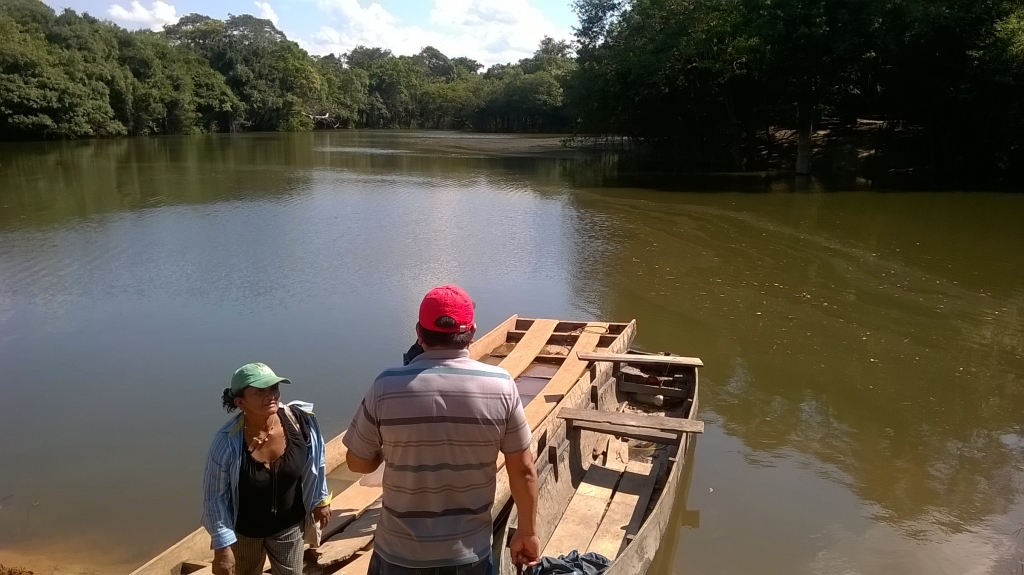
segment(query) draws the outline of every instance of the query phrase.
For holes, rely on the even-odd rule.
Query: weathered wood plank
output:
[[[558,412],[558,417],[576,422],[608,423],[608,424],[681,433],[703,433],[705,422],[688,419],[627,413],[580,409],[563,408]]]
[[[382,493],[381,485],[363,486],[361,480],[354,483],[331,501],[331,518],[323,530],[322,535],[322,541],[329,540],[333,535],[340,532],[359,517],[381,497]]]
[[[703,362],[699,358],[636,354],[622,354],[600,353],[594,353],[580,354],[581,359],[589,361],[596,361],[637,364],[646,365],[664,365],[688,367],[703,367]]]
[[[565,554],[575,549],[580,550],[587,549],[600,523],[621,474],[621,469],[614,469],[594,464],[590,466],[572,498],[541,555],[555,557]]]
[[[513,315],[486,334],[478,340],[474,341],[470,346],[470,355],[472,359],[478,360],[506,342],[505,341],[509,330],[514,327],[519,316]]]
[[[525,414],[532,429],[546,418],[569,390],[574,386],[586,370],[587,362],[578,358],[579,353],[592,351],[596,346],[603,332],[609,324],[601,322],[590,322],[580,335],[569,354],[556,373],[540,393],[525,407]]]
[[[547,354],[538,354],[534,359],[534,363],[559,364],[566,359],[567,355]],[[490,354],[492,358],[502,358],[507,357],[507,354],[494,353],[496,354]]]
[[[378,501],[366,510],[360,517],[341,532],[336,534],[329,540],[321,545],[318,551],[317,563],[325,566],[345,561],[372,542],[381,512],[381,503]]]
[[[594,422],[578,421],[574,421],[573,426],[578,429],[591,431],[653,443],[664,445],[670,445],[677,446],[680,442],[680,434],[676,433],[671,433],[648,429],[637,428],[626,426]]]
[[[629,456],[629,446],[627,442],[609,438],[606,454],[605,462],[605,466],[614,469],[622,471],[626,468],[630,461]]]
[[[606,513],[587,551],[599,553],[613,560],[618,556],[624,544],[635,510],[641,509],[641,517],[648,504],[655,485],[657,473],[652,473],[653,465],[633,460],[628,464]]]
[[[515,379],[533,362],[533,358],[542,351],[558,322],[552,319],[536,319],[527,333],[516,345],[509,355],[500,362],[499,366],[507,370]]]
[[[366,575],[368,571],[372,554],[372,548],[365,551],[354,560],[343,566],[338,570],[332,572],[338,575]],[[331,572],[330,570],[326,570],[327,572]]]
[[[212,559],[213,553],[210,548],[211,544],[211,538],[209,534],[204,528],[200,527],[179,541],[159,555],[133,571],[131,575],[163,575],[174,572],[185,558],[192,558],[197,560]]]
[[[690,396],[689,391],[672,387],[663,387],[620,381],[616,385],[620,391],[634,393],[640,393],[652,395],[660,395],[668,397],[687,398]]]
[[[625,528],[625,535],[627,539],[627,543],[637,535],[643,526],[646,512],[648,504],[656,484],[657,480],[667,465],[669,455],[667,451],[659,451],[652,462],[651,466],[652,468],[649,473],[651,482],[641,484],[644,490],[639,494],[643,501],[642,507],[639,505],[634,508],[633,513],[628,523]],[[670,500],[675,498],[669,495]]]
[[[576,341],[579,337],[579,333],[564,333],[566,334],[553,333],[548,341],[548,345],[553,345],[566,346]],[[617,335],[604,333],[599,338],[598,348],[608,348],[619,338],[621,334]],[[507,342],[515,343],[522,339],[522,334],[526,332],[518,331],[509,331],[507,337]]]

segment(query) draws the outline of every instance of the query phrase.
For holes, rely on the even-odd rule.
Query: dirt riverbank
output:
[[[62,547],[58,545],[52,545],[45,548],[25,550],[0,549],[0,575],[124,575],[130,573],[141,562],[126,562],[123,557],[119,557],[114,554],[106,555],[91,549],[82,549],[76,546]]]

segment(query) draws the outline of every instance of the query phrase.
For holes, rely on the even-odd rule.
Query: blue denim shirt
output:
[[[211,534],[212,549],[219,549],[233,544],[237,539],[234,530],[238,509],[238,486],[241,464],[245,449],[242,414],[238,414],[226,423],[215,435],[208,455],[204,476],[202,525]],[[330,503],[331,495],[327,488],[324,440],[312,411],[312,404],[298,401],[286,404],[291,408],[303,412],[294,414],[299,418],[305,414],[310,425],[310,441],[308,445],[308,464],[304,470],[301,482],[304,506],[308,515],[314,508]]]

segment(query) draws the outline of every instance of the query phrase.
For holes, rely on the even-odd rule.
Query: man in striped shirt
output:
[[[518,528],[511,543],[512,558],[519,565],[533,565],[539,560],[539,541],[536,535],[537,475],[530,446],[532,438],[515,382],[505,369],[471,360],[468,349],[475,333],[473,302],[463,289],[449,285],[430,290],[421,304],[416,332],[424,351],[404,367],[386,370],[372,383],[344,438],[350,470],[368,474],[384,463],[382,513],[376,533],[369,575],[391,575],[421,568],[440,568],[440,573],[484,575],[491,573],[491,508],[494,502],[498,451],[504,454],[512,495],[519,512]]]

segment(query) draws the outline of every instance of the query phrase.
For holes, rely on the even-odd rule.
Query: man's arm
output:
[[[505,455],[505,468],[508,474],[511,493],[518,511],[518,526],[510,544],[512,560],[517,565],[531,566],[539,562],[540,556],[539,539],[536,533],[536,517],[538,501],[538,477],[531,448],[527,448],[521,451]]]
[[[364,459],[357,456],[349,449],[346,454],[346,461],[349,469],[355,473],[368,474],[376,470],[382,462],[382,458],[380,452],[372,459]]]
[[[346,459],[347,465],[351,471],[364,474],[370,473],[378,468],[382,460],[382,454],[381,449],[383,444],[377,420],[375,393],[372,385],[356,412],[341,442],[347,447]],[[356,454],[361,454],[368,457],[362,457]]]

